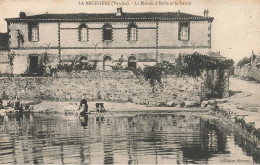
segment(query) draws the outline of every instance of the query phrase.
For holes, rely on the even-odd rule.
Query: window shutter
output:
[[[132,33],[132,40],[136,40],[136,28],[132,28],[133,32]]]
[[[37,35],[37,41],[39,41],[39,24],[36,25]]]
[[[180,23],[179,26],[179,40],[187,40],[185,41],[189,40],[189,24],[187,23]]]
[[[81,30],[83,29],[79,28],[78,35],[78,41],[81,41]]]
[[[81,28],[80,35],[81,41],[88,41],[88,32],[86,27],[82,27],[84,28]]]
[[[185,36],[184,34],[184,40],[188,40],[188,27],[185,27],[184,29],[185,33],[184,31]]]
[[[28,40],[31,41],[32,39],[32,35],[31,37],[32,30],[30,25],[28,25]]]

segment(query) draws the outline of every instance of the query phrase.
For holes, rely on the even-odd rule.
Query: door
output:
[[[35,74],[39,73],[38,72],[38,56],[30,56],[30,73]]]
[[[104,57],[103,65],[103,69],[106,70],[112,70],[112,61],[111,57],[107,56]]]
[[[128,59],[128,67],[131,68],[136,68],[136,57],[132,56],[131,55]]]

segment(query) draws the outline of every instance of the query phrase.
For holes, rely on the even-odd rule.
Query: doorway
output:
[[[103,70],[112,70],[112,60],[110,56],[105,56],[103,62]]]
[[[30,73],[35,74],[39,73],[38,72],[38,66],[39,68],[38,64],[39,66],[38,61],[38,56],[30,56],[30,65],[29,70],[30,68]]]
[[[132,56],[131,55],[128,59],[128,67],[131,68],[136,68],[136,57]]]

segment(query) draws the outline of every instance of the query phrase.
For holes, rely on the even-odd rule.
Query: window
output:
[[[81,25],[79,28],[79,41],[88,41],[88,30],[86,25]]]
[[[132,56],[131,55],[128,59],[128,67],[131,68],[136,68],[136,57]]]
[[[103,70],[112,70],[112,62],[113,64],[111,57],[109,56],[105,56],[103,60]]]
[[[112,41],[112,26],[108,24],[106,24],[105,26],[104,24],[103,31],[103,40],[106,41]]]
[[[38,24],[36,23],[32,23],[34,24],[30,24],[29,27],[29,34],[28,37],[29,35],[29,40],[32,41],[39,41],[39,31]]]
[[[189,23],[180,23],[179,28],[179,40],[184,40],[185,41],[189,40]]]
[[[23,47],[24,40],[24,36],[21,30],[17,30],[17,34],[18,44],[18,48]]]
[[[131,41],[136,41],[137,39],[137,26],[134,24],[130,24],[128,28],[128,40]]]

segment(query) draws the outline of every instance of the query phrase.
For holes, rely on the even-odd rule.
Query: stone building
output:
[[[155,12],[139,13],[125,13],[120,6],[115,13],[110,13],[100,14],[102,13],[90,14],[81,13],[75,14],[51,14],[47,13],[38,15],[26,16],[26,13],[20,12],[19,18],[6,18],[9,38],[9,48],[16,54],[14,62],[14,66],[13,70],[15,74],[24,73],[28,68],[32,73],[36,72],[43,58],[46,59],[48,64],[62,63],[79,61],[79,60],[90,63],[96,63],[98,70],[110,70],[112,65],[122,62],[123,67],[141,67],[145,65],[153,65],[157,62],[164,61],[168,61],[173,62],[176,57],[180,54],[198,52],[202,54],[209,54],[211,47],[211,30],[213,18],[208,16],[208,10],[205,10],[203,16],[199,16],[180,12],[167,12],[159,13]]]

